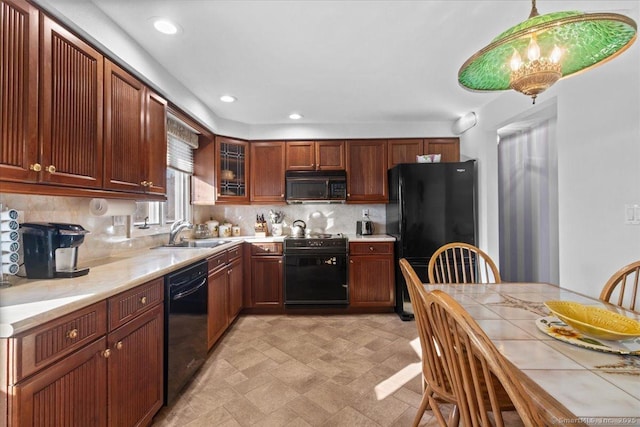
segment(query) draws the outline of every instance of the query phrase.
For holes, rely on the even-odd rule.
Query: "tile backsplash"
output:
[[[142,249],[159,245],[167,241],[167,231],[152,227],[142,235],[136,231],[131,239],[126,236],[125,225],[114,225],[113,216],[96,217],[89,213],[89,198],[11,194],[0,194],[0,203],[3,209],[15,209],[20,212],[19,222],[59,222],[79,224],[90,231],[79,250],[79,265],[89,264],[95,260],[121,255],[123,251]],[[243,236],[254,236],[254,226],[256,215],[264,215],[267,220],[270,209],[284,212],[284,234],[290,234],[290,227],[294,220],[302,219],[313,232],[322,233],[342,233],[355,234],[357,220],[361,219],[363,209],[367,209],[376,234],[385,234],[385,204],[350,205],[346,204],[319,204],[317,205],[241,205],[193,206],[193,223],[202,223],[212,218],[222,222],[228,222],[239,225]]]
[[[299,219],[304,221],[312,233],[339,233],[356,234],[356,221],[362,219],[362,212],[365,208],[369,213],[369,218],[374,222],[374,230],[376,234],[385,234],[386,213],[384,204],[364,204],[360,205],[338,204],[303,204],[301,205],[242,205],[194,206],[194,219],[196,223],[202,223],[212,218],[220,222],[230,222],[241,227],[241,235],[253,235],[256,215],[264,215],[271,234],[271,226],[268,215],[270,210],[281,211],[285,214],[284,225],[284,234],[290,234],[290,229],[292,222]]]

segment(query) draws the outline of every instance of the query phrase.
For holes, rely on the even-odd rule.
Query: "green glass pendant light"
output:
[[[634,20],[626,16],[614,13],[585,13],[577,11],[555,12],[539,16],[536,7],[536,1],[532,0],[532,10],[527,20],[501,33],[488,45],[470,57],[461,67],[458,74],[459,84],[468,89],[478,91],[491,91],[512,89],[532,97],[534,104],[537,95],[548,88],[560,79],[590,69],[616,57],[632,45],[637,36],[637,26]]]

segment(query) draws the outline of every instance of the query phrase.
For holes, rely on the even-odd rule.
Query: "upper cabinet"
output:
[[[346,142],[347,178],[347,202],[354,203],[388,203],[387,165],[387,140],[351,140]]]
[[[128,191],[164,193],[166,177],[166,101],[154,94],[139,81],[111,61],[105,60],[105,134],[104,142],[105,188]]]
[[[249,147],[248,142],[236,139],[216,135],[215,140],[216,153],[218,157],[216,168],[217,192],[216,202],[221,203],[244,204],[249,203],[248,178]]]
[[[42,24],[41,45],[42,52],[41,75],[41,93],[40,142],[41,146],[40,173],[40,180],[44,182],[93,188],[98,188],[102,186],[103,112],[103,55],[89,45],[44,15]]]
[[[286,170],[345,170],[345,142],[341,140],[337,141],[286,141]]]
[[[458,162],[460,158],[459,143],[459,138],[455,137],[449,137],[445,138],[407,139],[393,139],[388,141],[388,169],[400,163],[415,163],[417,155],[432,154],[441,154],[441,162]]]
[[[0,98],[3,117],[0,121],[0,134],[3,148],[0,152],[0,180],[4,181],[2,191],[75,196],[126,197],[126,193],[135,192],[135,198],[164,198],[166,161],[166,101],[152,92],[139,81],[107,59],[97,50],[23,0],[4,0],[0,2],[2,22],[0,34],[4,42],[0,43],[2,72]]]
[[[282,141],[270,141],[266,142],[251,142],[250,147],[251,168],[250,179],[250,201],[257,203],[283,203],[285,200],[285,183],[284,179],[285,171],[285,143]]]
[[[0,95],[0,108],[2,115],[0,122],[0,138],[3,147],[0,151],[0,174],[2,180],[17,181],[36,181],[38,176],[37,168],[38,158],[37,123],[38,95],[38,10],[23,0],[0,1],[1,14],[3,21],[0,30],[0,38],[6,42],[0,43],[0,65],[2,72]],[[4,70],[13,70],[6,74]]]

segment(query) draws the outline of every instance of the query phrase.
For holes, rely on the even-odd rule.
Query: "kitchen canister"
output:
[[[241,231],[240,226],[237,225],[233,225],[232,228],[232,235],[237,237],[241,235]]]
[[[231,237],[232,233],[231,225],[223,224],[219,226],[219,237]]]
[[[206,221],[206,223],[211,237],[218,237],[219,233],[219,222],[215,220],[211,219],[212,220]]]

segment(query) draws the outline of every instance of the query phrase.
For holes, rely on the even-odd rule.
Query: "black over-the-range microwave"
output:
[[[287,203],[342,203],[346,202],[347,191],[346,172],[342,170],[335,171],[287,171],[285,175],[286,187],[286,199]]]

